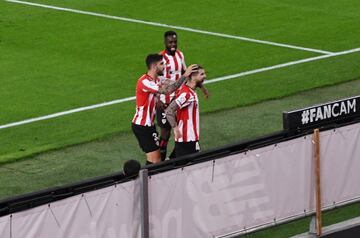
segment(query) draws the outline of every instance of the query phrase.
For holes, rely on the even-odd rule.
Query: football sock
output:
[[[160,142],[160,147],[161,161],[164,161],[166,159],[167,151],[167,145],[168,141],[161,139]]]

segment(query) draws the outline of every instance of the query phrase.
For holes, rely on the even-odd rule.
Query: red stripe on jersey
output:
[[[183,129],[182,133],[183,141],[186,142],[188,138],[187,139],[188,135],[188,120],[189,116],[188,114],[188,110],[185,110],[182,116],[184,117],[182,117],[183,125]]]
[[[171,100],[170,94],[166,94],[165,97],[165,102],[166,104],[170,104],[170,100]]]
[[[171,70],[170,61],[166,54],[163,55],[163,56],[165,60],[166,64],[166,65],[165,69],[166,73],[165,75],[166,79],[170,79],[171,78],[170,73]]]
[[[179,70],[179,66],[178,61],[176,56],[177,54],[178,56],[177,51],[173,57],[174,62],[175,66],[175,71],[178,71]]]
[[[137,122],[135,121],[137,120],[139,115],[138,116],[139,107],[136,107],[136,111],[135,116],[133,120],[133,122]]]
[[[155,94],[151,101],[150,106],[150,108],[148,109],[152,110],[151,115],[151,120],[153,123],[155,116],[156,112],[155,107],[155,97],[156,99]]]
[[[181,61],[181,69],[182,73],[184,73],[186,69],[185,60],[184,62],[183,53],[181,51],[177,50],[176,52],[178,55]]]
[[[146,121],[148,113],[149,107],[148,103],[149,103],[148,101],[147,104],[144,106],[143,111],[142,119],[140,123],[142,124],[140,125],[146,125]]]
[[[183,58],[179,50],[177,50],[176,53],[182,61]]]
[[[146,87],[146,84],[150,85],[149,84],[149,80],[151,83],[151,85],[155,85],[154,88],[156,88],[158,83],[158,79],[154,80],[150,76],[146,74],[139,78],[139,79],[137,83],[136,90],[136,111],[134,117],[132,121],[135,124],[145,126],[152,126],[154,125],[156,94],[153,93],[157,91],[152,88]],[[147,82],[144,85],[144,81],[148,81]]]
[[[197,107],[198,107],[197,103],[194,103],[193,108],[193,113],[192,111],[193,117],[192,119],[193,123],[193,128],[195,136],[195,140],[198,141],[199,139],[199,137],[197,131]]]

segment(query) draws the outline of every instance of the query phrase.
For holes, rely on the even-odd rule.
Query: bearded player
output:
[[[206,77],[205,70],[200,66],[198,66],[198,70],[190,75],[190,76],[177,92],[174,100],[170,104],[165,111],[169,123],[174,130],[175,144],[175,149],[176,157],[180,157],[186,155],[198,152],[200,151],[199,139],[200,137],[199,102],[196,91],[197,88],[201,88]]]

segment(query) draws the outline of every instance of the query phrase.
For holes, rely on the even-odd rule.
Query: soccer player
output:
[[[199,136],[200,131],[199,124],[199,103],[196,91],[197,88],[201,88],[206,77],[205,70],[200,66],[198,66],[198,71],[191,74],[189,79],[182,85],[176,95],[175,100],[172,101],[165,111],[168,121],[171,126],[174,130],[175,144],[175,149],[176,157],[180,157],[186,155],[198,152],[200,151],[199,140]]]
[[[177,48],[178,37],[176,32],[172,31],[168,31],[164,33],[164,40],[165,50],[161,51],[160,54],[163,55],[163,60],[165,65],[163,74],[160,78],[161,82],[165,84],[177,81],[185,71],[186,67],[184,54]],[[167,151],[167,146],[171,133],[171,127],[167,120],[166,116],[164,111],[173,99],[175,95],[175,92],[171,94],[160,95],[160,99],[158,102],[156,111],[157,123],[161,129],[160,140],[160,147],[161,159],[164,160],[166,159]],[[201,87],[202,91],[207,99],[208,97],[208,91],[205,87]],[[169,157],[174,159],[175,155],[173,150]]]
[[[146,57],[147,73],[141,76],[137,82],[136,91],[136,112],[132,121],[132,129],[138,141],[141,148],[146,154],[147,160],[147,164],[150,164],[160,162],[160,154],[158,136],[154,123],[155,113],[155,106],[157,99],[157,94],[168,94],[173,92],[182,85],[185,80],[190,74],[195,72],[196,65],[192,65],[188,67],[183,75],[175,82],[168,84],[159,84],[158,76],[162,74],[164,69],[163,56],[158,54],[151,54]]]

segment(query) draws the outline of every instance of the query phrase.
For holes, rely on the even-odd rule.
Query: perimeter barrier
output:
[[[207,151],[155,165],[143,167],[137,176],[125,176],[122,172],[62,187],[58,187],[0,201],[0,238],[105,238],[154,237],[158,238],[209,237],[234,237],[268,227],[312,215],[317,211],[317,233],[321,236],[321,211],[359,201],[360,197],[360,172],[360,137],[359,96],[308,108],[284,113],[284,130],[271,135]],[[319,134],[314,133],[314,128],[320,128]]]

